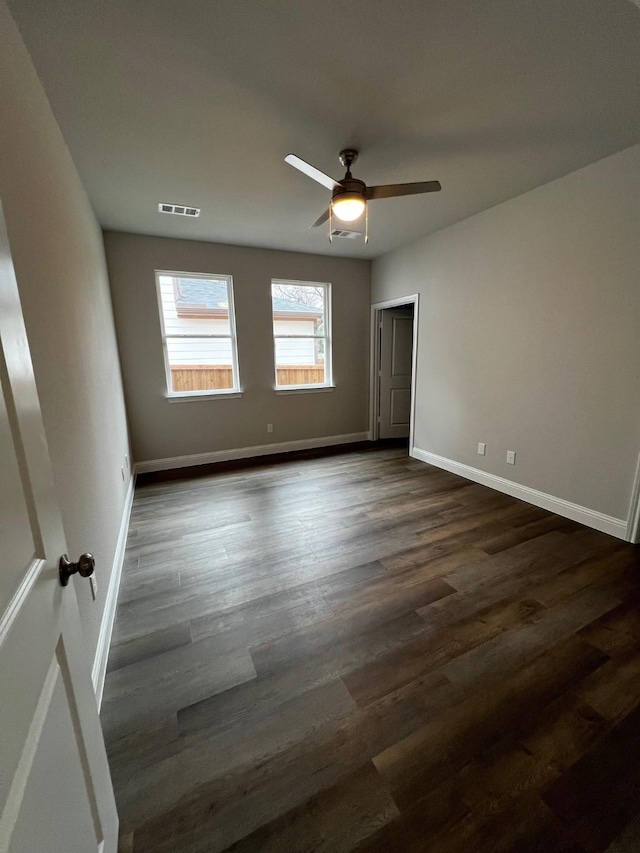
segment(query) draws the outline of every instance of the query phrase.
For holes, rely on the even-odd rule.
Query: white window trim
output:
[[[336,385],[316,384],[311,384],[309,385],[287,386],[280,386],[274,389],[274,393],[279,395],[298,394],[322,392],[330,392],[336,389]]]
[[[156,289],[165,368],[165,381],[166,385],[165,398],[170,402],[181,402],[198,400],[241,397],[243,393],[240,383],[235,315],[235,307],[233,283],[233,278],[230,274],[192,272],[169,270],[155,270]],[[173,335],[166,336],[160,281],[161,275],[176,278],[192,278],[208,280],[226,280],[229,306],[230,335],[218,335],[209,333]],[[211,389],[195,391],[176,392],[172,390],[171,370],[168,353],[167,342],[167,337],[176,338],[230,338],[232,361],[232,372],[235,382],[233,388],[223,389]]]
[[[274,373],[275,381],[274,390],[276,394],[286,394],[305,393],[317,391],[332,391],[336,387],[333,381],[332,356],[332,303],[331,299],[332,289],[330,282],[307,281],[273,278],[270,284],[295,285],[305,287],[322,287],[325,293],[324,302],[325,335],[276,335],[274,331],[273,304],[271,309],[272,317],[272,329],[274,360]],[[325,382],[321,384],[278,385],[277,379],[276,339],[296,339],[311,340],[316,339],[325,341]]]
[[[179,402],[192,402],[196,400],[229,399],[240,399],[244,394],[243,390],[223,389],[212,390],[185,392],[173,392],[164,394],[166,398],[170,403]]]

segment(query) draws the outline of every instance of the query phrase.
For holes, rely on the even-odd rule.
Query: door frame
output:
[[[638,458],[632,490],[628,515],[626,533],[626,540],[634,544],[640,543],[640,454]]]
[[[379,440],[379,406],[378,379],[380,360],[380,337],[379,330],[381,318],[381,313],[384,309],[413,305],[412,367],[409,430],[409,456],[413,455],[414,443],[415,409],[415,388],[416,384],[419,316],[419,294],[415,293],[410,295],[373,303],[371,307],[370,352],[370,394],[369,431],[370,439],[374,441]]]

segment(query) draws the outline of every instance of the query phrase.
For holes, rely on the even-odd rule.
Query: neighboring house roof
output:
[[[177,278],[176,308],[192,309],[198,308],[212,310],[228,307],[227,286],[226,282],[213,279],[205,280],[201,279]]]
[[[307,314],[311,316],[319,317],[322,316],[322,309],[316,307],[304,305],[304,304],[284,299],[279,297],[276,297],[272,299],[274,313],[284,313]]]
[[[227,287],[226,282],[212,279],[177,278],[177,290],[176,307],[179,313],[183,311],[191,313],[199,310],[208,312],[227,308]],[[310,317],[322,317],[321,309],[278,297],[273,300],[274,313],[290,315],[306,315]]]

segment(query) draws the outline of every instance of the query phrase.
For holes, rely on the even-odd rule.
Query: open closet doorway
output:
[[[417,338],[418,295],[415,295],[375,304],[372,308],[372,374],[371,395],[372,401],[371,422],[372,439],[409,439],[409,450],[411,454],[413,431],[415,362]]]

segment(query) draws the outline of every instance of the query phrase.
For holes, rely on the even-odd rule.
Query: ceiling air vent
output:
[[[200,214],[200,209],[198,208],[182,205],[170,203],[159,203],[158,208],[160,212],[193,217],[198,217]]]
[[[349,239],[355,239],[362,236],[361,232],[341,229],[333,229],[331,232],[331,236],[333,237]]]

